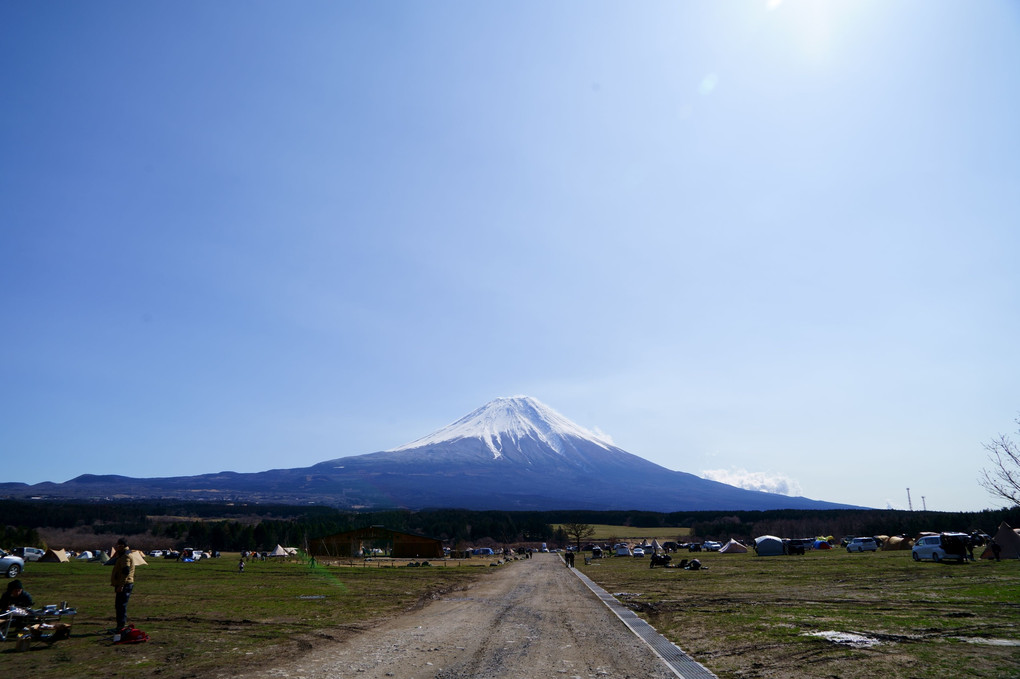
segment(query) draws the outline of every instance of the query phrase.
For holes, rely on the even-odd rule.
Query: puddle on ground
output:
[[[877,639],[860,634],[850,632],[823,631],[807,633],[803,635],[823,638],[835,644],[852,648],[870,648],[879,645],[881,642]]]

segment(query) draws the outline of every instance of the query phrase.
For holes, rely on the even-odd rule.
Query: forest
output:
[[[660,513],[641,511],[552,511],[538,512],[474,511],[457,509],[393,510],[361,513],[320,506],[193,503],[174,501],[82,503],[13,500],[0,500],[0,547],[7,549],[19,546],[56,547],[78,550],[109,546],[119,536],[129,536],[134,547],[146,550],[191,547],[222,551],[267,550],[278,544],[302,547],[308,540],[338,532],[376,525],[441,539],[453,548],[462,545],[484,546],[545,542],[562,547],[570,542],[556,524],[575,522],[639,528],[663,528],[663,537],[674,537],[671,528],[688,528],[693,539],[748,540],[763,534],[792,537],[863,535],[915,535],[923,531],[981,531],[992,535],[1003,520],[1013,526],[1020,526],[1020,507],[965,513],[889,510],[825,510],[715,511]]]

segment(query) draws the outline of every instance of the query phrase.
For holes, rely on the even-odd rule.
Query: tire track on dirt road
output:
[[[511,676],[558,676],[597,679],[612,678],[673,679],[677,676],[602,603],[554,554],[535,554],[535,558],[512,562],[479,580],[468,589],[430,603],[422,609],[394,617],[348,639],[316,648],[300,658],[254,672],[245,671],[242,676],[281,679],[335,679],[353,677],[368,679],[480,679]]]

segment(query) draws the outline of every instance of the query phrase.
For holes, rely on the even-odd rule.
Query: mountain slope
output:
[[[430,507],[519,510],[577,509],[635,509],[664,512],[706,509],[756,510],[790,508],[839,508],[845,505],[746,490],[665,468],[620,449],[574,423],[531,397],[499,398],[430,435],[391,450],[324,461],[310,467],[241,474],[235,472],[156,479],[137,479],[86,475],[62,484],[0,484],[0,494],[15,496],[37,495],[84,498],[187,498],[211,500],[314,503],[359,509],[401,507],[414,509]]]

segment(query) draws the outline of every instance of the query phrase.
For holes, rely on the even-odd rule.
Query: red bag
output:
[[[114,642],[117,644],[138,643],[150,640],[148,634],[136,628],[135,628],[133,624],[121,631],[119,640]]]

